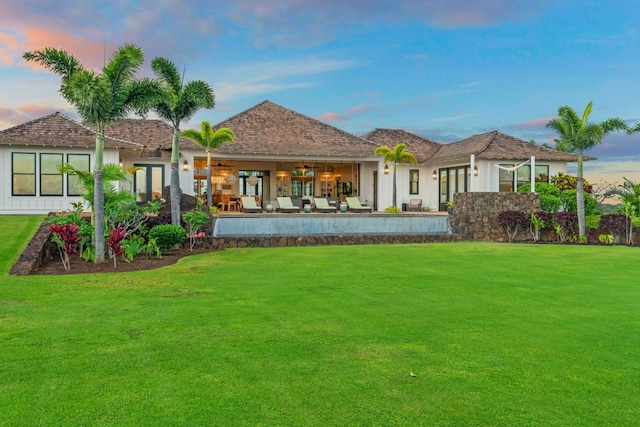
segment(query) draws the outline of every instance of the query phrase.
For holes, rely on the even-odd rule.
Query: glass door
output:
[[[164,186],[164,166],[162,165],[137,164],[138,165],[133,165],[140,168],[135,172],[134,179],[134,191],[136,202],[141,203],[158,200],[162,197],[162,190]]]

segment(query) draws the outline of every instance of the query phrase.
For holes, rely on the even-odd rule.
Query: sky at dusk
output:
[[[203,79],[215,88],[216,109],[201,111],[183,127],[198,127],[201,120],[217,123],[266,99],[360,136],[375,128],[402,128],[439,142],[450,142],[494,130],[539,143],[552,142],[555,135],[544,128],[561,105],[569,105],[581,115],[588,101],[593,101],[592,122],[618,117],[632,124],[640,121],[640,1],[500,0],[369,0],[244,0],[229,1],[165,0],[109,1],[69,0],[3,0],[0,16],[0,130],[59,110],[77,119],[74,109],[58,96],[59,77],[21,59],[23,52],[50,46],[64,49],[78,57],[85,66],[99,69],[110,54],[127,41],[141,46],[147,60],[142,75],[151,75],[148,65],[152,57],[165,56],[186,70],[186,80]],[[623,175],[640,182],[640,135],[608,135],[601,145],[586,153],[599,159],[585,165],[585,177],[592,182],[621,182]]]

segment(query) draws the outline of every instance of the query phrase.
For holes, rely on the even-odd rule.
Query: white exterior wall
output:
[[[438,209],[438,181],[432,179],[433,168],[418,165],[408,164],[397,164],[396,191],[397,204],[400,209],[403,203],[409,203],[410,199],[417,198],[422,199],[422,206],[430,208],[432,211]],[[389,163],[389,172],[386,176],[383,171],[384,167],[384,162],[379,163],[379,171],[378,210],[383,211],[388,207],[392,206],[393,188],[393,165]],[[409,194],[410,188],[410,170],[415,169],[419,170],[418,187],[418,194]]]
[[[476,191],[497,192],[499,189],[499,168],[494,165],[501,164],[518,164],[523,162],[521,161],[494,161],[480,160],[476,159],[476,164],[478,167],[479,172],[476,183]],[[566,173],[566,162],[550,161],[545,161],[536,159],[535,166],[549,166],[549,177],[555,176],[559,172]]]
[[[12,196],[12,179],[11,175],[12,169],[11,161],[13,152],[36,154],[36,194],[39,194],[40,188],[39,175],[40,171],[39,154],[63,154],[66,162],[66,154],[89,154],[90,164],[93,169],[95,148],[61,148],[26,146],[11,146],[1,145],[0,150],[0,169],[2,176],[0,183],[0,214],[44,214],[59,211],[67,211],[71,209],[71,204],[83,200],[80,196],[69,197],[63,196]],[[118,163],[118,150],[112,149],[104,149],[104,163]],[[65,177],[63,188],[66,193],[67,187]]]

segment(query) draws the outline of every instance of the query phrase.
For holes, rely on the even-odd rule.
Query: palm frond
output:
[[[182,91],[182,78],[175,65],[173,62],[163,57],[155,57],[151,63],[151,68],[154,73],[171,88],[171,89],[176,95]]]
[[[79,70],[83,69],[83,67],[77,59],[72,55],[63,50],[48,47],[42,50],[37,50],[26,52],[22,55],[24,59],[29,62],[34,62],[39,64],[63,78],[67,78]]]
[[[111,85],[111,89],[112,93],[120,91],[126,83],[132,80],[141,68],[144,61],[144,55],[142,49],[135,45],[131,44],[125,44],[116,50],[112,55],[109,61],[103,68],[103,73],[107,78]]]
[[[182,120],[187,121],[199,110],[203,108],[210,109],[214,107],[215,103],[213,90],[209,84],[201,80],[189,81],[184,87],[177,101],[175,109],[176,113]]]

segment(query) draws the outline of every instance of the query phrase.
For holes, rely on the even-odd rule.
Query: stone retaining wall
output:
[[[463,240],[474,240],[502,242],[507,240],[506,231],[498,224],[498,213],[507,210],[523,211],[529,216],[532,212],[540,210],[539,194],[535,193],[501,192],[471,192],[469,193],[455,193],[454,198],[454,205],[453,210],[449,217],[451,226],[454,233],[460,234]],[[532,239],[527,229],[520,232],[515,240],[528,240]]]

